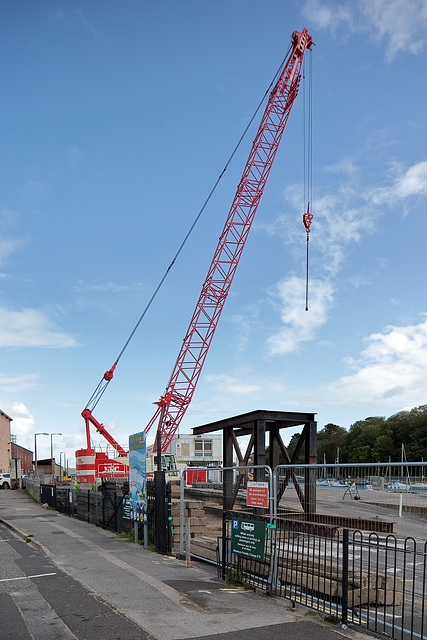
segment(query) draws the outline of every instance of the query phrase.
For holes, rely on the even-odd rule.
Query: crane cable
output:
[[[304,208],[307,202],[306,210],[303,216],[303,223],[306,230],[306,271],[305,294],[305,311],[308,311],[309,272],[309,241],[310,227],[314,216],[310,212],[310,204],[312,201],[312,56],[307,57],[309,61],[308,72],[308,101],[306,100],[305,91],[305,82],[303,85],[303,134],[304,164]],[[303,79],[305,81],[305,69],[304,68]],[[308,114],[306,119],[306,110]]]
[[[91,407],[92,411],[96,406],[101,398],[113,376],[115,368],[129,344],[167,277],[171,269],[175,263],[191,234],[204,211],[241,144],[261,107],[275,82],[290,54],[292,47],[291,43],[287,52],[268,87],[249,121],[217,179],[181,243],[172,260],[163,275],[134,327],[110,370],[105,373],[86,405],[86,409]]]

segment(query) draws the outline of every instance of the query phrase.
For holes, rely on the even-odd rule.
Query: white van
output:
[[[3,489],[10,489],[11,486],[10,481],[10,473],[0,473],[0,488]]]

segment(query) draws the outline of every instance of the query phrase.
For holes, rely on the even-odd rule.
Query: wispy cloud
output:
[[[93,25],[87,18],[86,16],[81,9],[74,8],[74,14],[78,19],[80,23],[88,34],[91,36],[99,37],[99,33]]]
[[[28,308],[16,311],[4,308],[0,308],[0,347],[16,347],[20,348],[29,347],[61,348],[74,347],[77,343],[73,337],[57,329],[54,322],[49,316],[48,311]]]
[[[303,13],[316,28],[329,30],[339,37],[343,38],[353,33],[367,33],[375,47],[384,46],[386,59],[389,63],[401,52],[418,54],[425,48],[427,27],[427,0],[365,0],[340,2],[340,1],[307,0],[303,9]]]
[[[12,210],[4,208],[0,210],[0,266],[3,265],[8,258],[23,245],[23,240],[14,235],[18,217],[16,213]]]
[[[94,291],[112,293],[117,293],[127,291],[132,291],[145,289],[144,284],[140,282],[133,282],[125,284],[121,284],[112,282],[88,283],[80,279],[74,286],[74,290],[79,292],[88,291]]]
[[[71,165],[75,165],[79,163],[85,156],[86,155],[84,151],[75,145],[73,145],[70,150],[69,153],[69,161]]]
[[[0,372],[0,393],[5,394],[11,394],[20,393],[23,391],[35,386],[36,385],[37,377],[35,374],[25,374],[14,376],[4,374]]]
[[[262,401],[263,398],[273,396],[280,396],[284,394],[287,388],[285,384],[277,382],[277,378],[273,381],[269,379],[254,375],[250,370],[244,373],[231,375],[225,374],[217,375],[211,374],[206,376],[205,380],[226,403],[226,398],[233,398],[234,403],[236,397],[244,398],[246,403],[248,395],[253,402]]]
[[[242,313],[233,315],[230,322],[237,328],[235,345],[238,351],[244,350],[247,345],[254,330],[260,326],[259,313],[259,306],[255,304],[246,305]]]
[[[63,28],[68,30],[72,28],[76,22],[80,25],[81,29],[85,31],[90,37],[99,37],[100,34],[86,16],[86,15],[80,8],[68,9],[61,8],[52,13],[51,18],[52,23],[59,25]]]

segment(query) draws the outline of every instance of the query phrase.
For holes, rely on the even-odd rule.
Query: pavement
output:
[[[289,600],[269,596],[262,592],[227,585],[217,577],[216,567],[193,561],[188,568],[185,561],[169,556],[162,556],[116,534],[45,508],[35,501],[24,491],[0,490],[0,540],[7,542],[11,551],[2,557],[5,544],[0,547],[0,626],[0,639],[5,640],[37,639],[79,640],[182,640],[189,638],[200,640],[276,640],[285,636],[293,640],[312,638],[319,640],[365,640],[374,636],[356,628],[344,628],[326,621],[322,615],[298,605],[293,609]],[[42,633],[36,621],[42,615],[49,624],[50,634]],[[23,629],[22,635],[7,635],[7,619],[13,629]],[[20,587],[10,587],[11,580],[19,580]]]

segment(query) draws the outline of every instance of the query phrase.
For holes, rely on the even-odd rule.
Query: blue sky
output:
[[[85,445],[84,422],[80,415],[101,377],[115,360],[287,52],[292,32],[307,27],[313,39],[313,221],[310,240],[310,309],[306,313],[304,294],[306,240],[303,225],[303,95],[298,96],[193,400],[179,430],[188,433],[193,426],[256,409],[317,412],[319,429],[329,422],[346,427],[372,414],[385,416],[426,403],[427,374],[426,231],[427,180],[426,121],[427,1],[423,0],[296,1],[216,0],[74,2],[5,0],[0,7],[1,72],[0,307],[0,408],[13,418],[12,430],[21,445],[33,449],[34,432],[63,433],[55,438],[55,450],[73,458],[75,449]],[[119,363],[115,375],[94,414],[121,444],[146,426],[169,379],[260,119],[259,114],[160,292]],[[49,456],[50,438],[38,437],[38,456]]]

